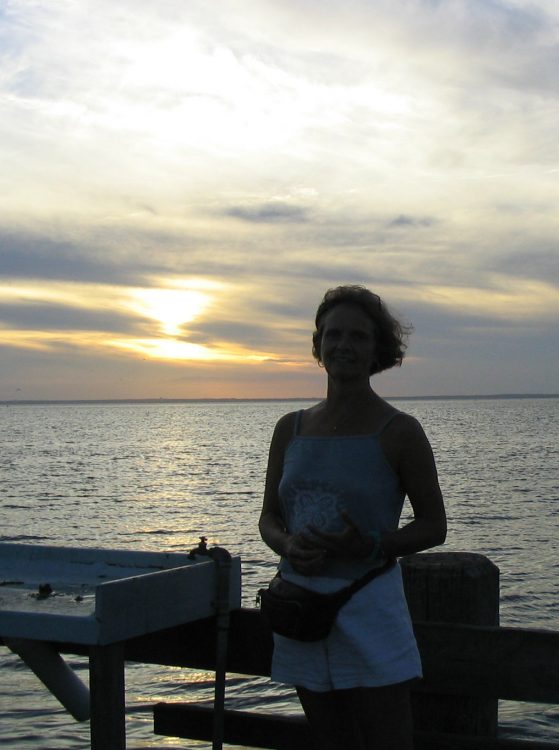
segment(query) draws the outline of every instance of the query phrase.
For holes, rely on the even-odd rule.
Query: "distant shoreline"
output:
[[[170,398],[120,399],[42,399],[0,400],[0,405],[10,406],[55,405],[90,405],[147,404],[213,403],[267,403],[320,401],[324,397],[316,396],[308,397],[258,398],[190,398],[174,399]],[[389,401],[443,401],[460,400],[464,401],[481,400],[536,399],[554,399],[559,398],[559,394],[496,394],[429,396],[383,396]]]

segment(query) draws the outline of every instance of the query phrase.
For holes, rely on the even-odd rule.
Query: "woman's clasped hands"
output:
[[[353,520],[347,512],[342,511],[341,516],[345,524],[344,528],[339,532],[326,532],[313,525],[307,527],[308,531],[292,535],[288,539],[285,550],[285,554],[295,571],[302,575],[314,575],[320,573],[327,557],[362,559],[374,553],[375,543],[371,537],[362,534]]]

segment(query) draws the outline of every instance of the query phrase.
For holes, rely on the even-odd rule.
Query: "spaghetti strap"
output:
[[[385,420],[378,429],[375,434],[380,435],[393,420],[396,417],[404,413],[398,410],[395,410],[393,413],[389,414]]]
[[[301,423],[303,412],[303,410],[300,410],[296,412],[294,423],[293,435],[294,437],[298,435],[299,435]]]

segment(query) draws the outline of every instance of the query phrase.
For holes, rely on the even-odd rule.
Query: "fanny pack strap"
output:
[[[344,603],[349,600],[358,590],[362,588],[373,579],[386,572],[396,565],[396,559],[390,557],[385,564],[380,567],[372,569],[346,587],[335,594],[343,604]]]

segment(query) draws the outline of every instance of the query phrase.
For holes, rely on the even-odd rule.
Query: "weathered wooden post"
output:
[[[89,653],[91,705],[90,733],[91,741],[91,750],[125,750],[126,746],[125,717],[125,685],[124,662],[124,646],[122,642],[100,646],[92,646]]]
[[[400,560],[407,600],[413,620],[495,626],[499,625],[499,569],[487,558],[481,554],[461,552],[416,553]],[[456,695],[444,695],[415,691],[413,697],[415,730],[434,732],[457,733],[469,735],[496,736],[498,724],[498,699]]]

